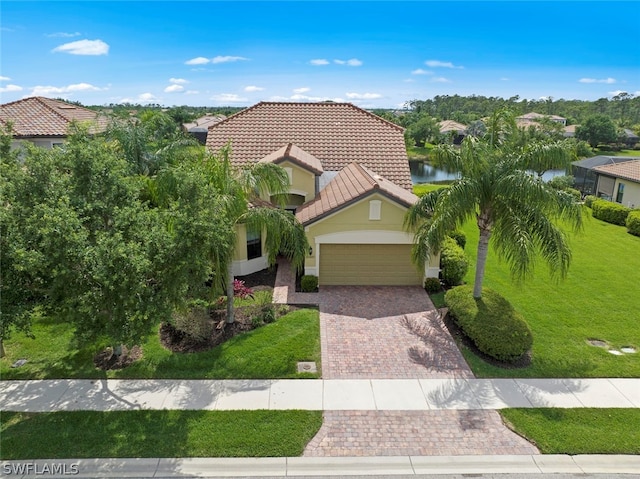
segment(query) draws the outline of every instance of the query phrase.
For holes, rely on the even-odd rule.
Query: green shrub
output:
[[[441,250],[440,261],[442,279],[448,286],[455,286],[461,284],[464,277],[468,270],[469,263],[462,248],[453,239],[448,237],[444,242]]]
[[[318,287],[318,277],[313,275],[304,275],[301,279],[301,290],[304,292],[315,292]]]
[[[174,327],[178,330],[197,341],[203,341],[209,337],[213,331],[213,324],[209,310],[209,308],[200,302],[195,302],[184,310],[174,311],[172,315],[172,322]]]
[[[596,196],[591,195],[587,195],[586,197],[585,195],[584,202],[585,206],[591,208],[593,203],[597,198]]]
[[[460,247],[460,248],[464,249],[466,244],[466,235],[461,231],[455,231],[451,233],[450,232],[448,236],[455,240],[456,242]]]
[[[432,294],[440,291],[442,288],[439,278],[429,277],[425,279],[424,285],[424,289],[425,289],[427,293]]]
[[[580,191],[574,188],[568,188],[563,191],[565,191],[570,194],[574,197],[576,201],[580,201],[581,199],[581,195]]]
[[[627,217],[631,209],[620,204],[602,199],[596,199],[592,204],[593,217],[609,223],[625,226]]]
[[[533,337],[531,331],[523,318],[511,305],[507,300],[494,291],[485,288],[481,299],[476,300],[473,296],[471,284],[450,289],[445,295],[445,300],[450,313],[466,336],[470,338],[480,351],[495,359],[506,362],[515,362],[531,349],[533,342]]]
[[[640,209],[635,209],[630,212],[627,217],[626,222],[626,226],[629,233],[636,236],[640,236]]]

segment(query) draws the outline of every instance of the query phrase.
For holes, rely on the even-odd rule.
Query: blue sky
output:
[[[436,95],[479,95],[536,99],[543,97],[589,100],[612,96],[621,91],[640,96],[640,2],[519,2],[446,1],[374,2],[180,1],[43,2],[3,0],[0,4],[0,96],[3,103],[34,95],[63,98],[92,105],[127,102],[204,106],[248,106],[260,101],[348,101],[367,108],[400,106],[408,100],[432,98]]]

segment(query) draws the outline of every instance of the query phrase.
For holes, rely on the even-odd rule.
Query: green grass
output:
[[[584,232],[570,236],[573,259],[567,278],[556,283],[550,279],[546,265],[540,261],[536,269],[534,278],[519,285],[512,281],[507,264],[499,261],[491,248],[487,262],[484,286],[493,289],[508,299],[530,325],[534,338],[532,361],[529,367],[518,369],[504,369],[490,365],[463,347],[463,353],[477,377],[640,377],[640,353],[617,356],[587,343],[588,339],[600,339],[608,342],[611,348],[630,346],[640,350],[640,329],[638,325],[638,312],[640,308],[640,297],[637,293],[640,268],[640,238],[628,234],[625,227],[612,225],[593,218],[588,214],[585,219]],[[474,278],[478,230],[473,222],[463,228],[467,238],[466,252],[473,263],[465,279],[470,284]]]
[[[506,409],[499,412],[516,432],[533,442],[543,454],[622,454],[635,455],[640,454],[640,409],[560,409],[546,408],[544,409]]]
[[[446,184],[436,184],[427,183],[423,184],[413,185],[413,190],[414,194],[420,197],[427,193],[449,186]]]
[[[106,412],[84,411],[44,413],[2,413],[1,429],[2,441],[1,460],[27,459],[90,458],[121,457],[257,457],[299,456],[321,426],[323,414],[319,411],[166,411],[116,411]]]
[[[317,373],[296,373],[297,361],[315,361],[320,367],[319,314],[315,309],[301,309],[286,314],[275,322],[236,337],[209,351],[184,354],[171,352],[162,347],[157,334],[152,334],[143,346],[143,358],[125,369],[106,372],[94,368],[92,357],[97,351],[88,348],[76,349],[73,345],[73,331],[70,326],[45,318],[36,323],[33,330],[36,340],[17,334],[5,344],[7,356],[0,361],[0,376],[4,379],[102,378],[231,379],[320,377]],[[29,361],[20,368],[10,368],[11,364],[22,357]]]
[[[606,147],[597,148],[597,155],[614,156],[640,156],[640,150],[628,150],[630,149],[615,151],[607,150]]]
[[[415,146],[407,148],[407,155],[410,160],[428,160],[431,151],[434,147],[433,144],[426,143],[424,147],[419,147]]]

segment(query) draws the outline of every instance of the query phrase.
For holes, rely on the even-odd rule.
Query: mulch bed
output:
[[[225,324],[226,310],[216,310],[211,313],[211,335],[204,340],[194,338],[177,329],[171,323],[162,323],[159,332],[161,344],[170,351],[180,353],[188,353],[205,351],[217,346],[237,335],[251,330],[257,327],[252,320],[257,312],[255,307],[236,308],[235,315],[235,322],[231,324]],[[101,370],[109,370],[122,369],[130,365],[142,357],[142,350],[140,346],[135,346],[130,349],[123,347],[122,354],[118,357],[114,355],[112,348],[107,348],[94,356],[94,365]],[[237,276],[236,279],[244,281],[245,285],[255,291],[274,288],[277,270],[277,265],[274,266],[252,274],[243,276]]]
[[[138,346],[134,346],[130,349],[124,346],[123,346],[121,355],[117,356],[113,353],[113,348],[107,348],[94,356],[94,364],[98,369],[105,370],[114,370],[126,368],[142,357],[142,349]]]

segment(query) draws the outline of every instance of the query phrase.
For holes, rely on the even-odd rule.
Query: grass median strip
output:
[[[640,409],[601,409],[583,408],[571,409],[537,408],[535,409],[505,409],[500,412],[506,421],[516,432],[534,443],[543,454],[624,454],[635,455],[640,454]]]
[[[0,456],[1,460],[81,458],[133,457],[276,457],[301,455],[306,445],[316,434],[322,423],[322,411],[164,411],[117,411],[105,412],[83,411],[43,413],[24,413],[2,412],[1,424],[2,446]]]

